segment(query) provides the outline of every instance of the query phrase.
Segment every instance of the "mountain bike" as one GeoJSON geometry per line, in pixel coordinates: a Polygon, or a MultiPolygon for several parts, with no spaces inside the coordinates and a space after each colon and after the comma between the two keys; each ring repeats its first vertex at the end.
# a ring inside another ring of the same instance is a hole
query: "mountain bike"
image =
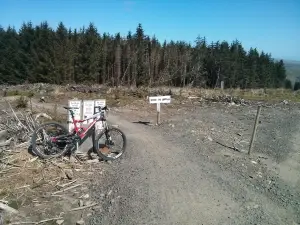
{"type": "Polygon", "coordinates": [[[106,119],[106,111],[108,111],[107,106],[103,107],[97,106],[94,109],[94,114],[90,117],[80,120],[75,119],[74,110],[80,108],[70,107],[64,107],[70,114],[72,119],[71,123],[73,124],[74,128],[70,133],[67,128],[61,124],[54,121],[44,123],[37,127],[32,136],[32,151],[38,156],[44,159],[55,158],[66,155],[67,153],[74,154],[85,141],[90,137],[92,137],[93,147],[93,152],[97,154],[101,158],[105,160],[114,160],[122,156],[126,149],[127,140],[125,135],[119,128],[108,126],[106,119]],[[112,137],[112,133],[116,133],[122,140],[122,145],[119,151],[113,150],[117,145],[112,137]],[[99,134],[96,134],[96,123],[101,121],[103,125],[103,129],[101,129],[99,134]],[[81,125],[86,121],[89,121],[93,121],[86,126],[81,125]],[[44,149],[40,148],[41,145],[44,149]],[[49,131],[49,134],[45,133],[49,131]]]}

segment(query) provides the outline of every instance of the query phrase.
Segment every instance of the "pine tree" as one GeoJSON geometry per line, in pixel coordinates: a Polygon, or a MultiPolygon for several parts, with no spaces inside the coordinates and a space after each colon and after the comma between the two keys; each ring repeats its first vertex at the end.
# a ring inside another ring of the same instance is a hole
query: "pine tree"
{"type": "Polygon", "coordinates": [[[0,83],[16,84],[26,82],[45,82],[62,84],[67,83],[87,83],[92,84],[96,83],[114,86],[124,85],[133,86],[156,86],[160,85],[181,86],[190,86],[211,88],[220,87],[221,80],[225,82],[225,88],[271,88],[290,87],[290,83],[286,78],[285,66],[283,61],[274,61],[268,53],[258,51],[253,47],[247,53],[240,42],[236,40],[229,45],[226,41],[208,44],[205,37],[197,37],[194,46],[183,41],[173,41],[160,43],[154,36],[150,38],[144,31],[142,25],[138,24],[134,34],[130,32],[124,38],[118,33],[114,35],[106,33],[99,34],[96,27],[93,23],[88,24],[87,28],[83,27],[78,30],[67,29],[61,21],[54,31],[45,20],[37,26],[33,26],[31,22],[23,23],[18,33],[12,26],[5,29],[0,27],[0,83]]]}

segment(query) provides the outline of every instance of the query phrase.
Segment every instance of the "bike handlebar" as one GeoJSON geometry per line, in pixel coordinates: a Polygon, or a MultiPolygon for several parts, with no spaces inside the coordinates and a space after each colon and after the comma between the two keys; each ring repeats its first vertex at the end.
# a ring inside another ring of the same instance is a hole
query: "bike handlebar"
{"type": "Polygon", "coordinates": [[[95,109],[104,110],[108,111],[110,109],[106,106],[102,107],[100,106],[96,106],[94,107],[95,109]]]}

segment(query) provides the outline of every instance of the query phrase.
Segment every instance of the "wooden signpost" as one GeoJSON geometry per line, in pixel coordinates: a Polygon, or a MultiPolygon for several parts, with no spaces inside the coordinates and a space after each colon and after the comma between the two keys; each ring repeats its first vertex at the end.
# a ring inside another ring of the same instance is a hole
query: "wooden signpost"
{"type": "MultiPolygon", "coordinates": [[[[104,107],[106,104],[106,99],[98,99],[94,100],[69,100],[68,103],[69,107],[74,107],[79,109],[73,109],[74,115],[77,120],[85,119],[92,116],[94,113],[100,111],[97,109],[95,110],[94,106],[99,106],[104,107]]],[[[104,128],[103,127],[101,120],[96,123],[96,130],[100,130],[104,128]]],[[[69,132],[71,132],[73,130],[74,126],[72,123],[69,123],[69,132]]],[[[87,124],[88,124],[93,121],[86,121],[82,123],[82,125],[87,124]]],[[[68,121],[71,122],[71,116],[69,112],[68,117],[68,121]]],[[[78,126],[80,125],[79,123],[78,126]]]]}
{"type": "Polygon", "coordinates": [[[149,100],[150,104],[157,104],[157,125],[160,124],[160,104],[163,103],[167,103],[167,104],[171,102],[171,96],[152,96],[154,97],[149,97],[149,100]]]}
{"type": "MultiPolygon", "coordinates": [[[[94,106],[95,102],[92,100],[84,100],[83,102],[82,119],[85,119],[93,116],[94,112],[94,106]]],[[[88,121],[83,122],[83,124],[88,124],[92,122],[93,121],[86,120],[88,121]]]]}

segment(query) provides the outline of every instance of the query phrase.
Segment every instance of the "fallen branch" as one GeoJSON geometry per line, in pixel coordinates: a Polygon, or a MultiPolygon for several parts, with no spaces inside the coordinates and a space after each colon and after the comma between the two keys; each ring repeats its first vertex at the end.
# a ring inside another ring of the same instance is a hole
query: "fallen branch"
{"type": "Polygon", "coordinates": [[[240,150],[235,147],[228,146],[219,142],[220,141],[216,141],[216,143],[222,146],[233,150],[238,152],[242,152],[240,150]]]}
{"type": "Polygon", "coordinates": [[[9,139],[4,142],[1,142],[0,145],[0,147],[2,147],[10,145],[12,140],[14,139],[12,138],[9,139]]]}
{"type": "Polygon", "coordinates": [[[69,187],[59,191],[53,192],[52,195],[55,194],[53,195],[64,192],[77,187],[83,185],[81,184],[76,184],[76,185],[69,187]]]}
{"type": "Polygon", "coordinates": [[[36,222],[13,222],[15,223],[11,223],[11,225],[15,225],[26,224],[36,224],[36,222]]]}
{"type": "Polygon", "coordinates": [[[18,213],[18,210],[15,209],[7,205],[0,202],[0,209],[10,213],[18,213]]]}
{"type": "Polygon", "coordinates": [[[29,144],[29,142],[25,142],[21,143],[15,146],[18,147],[23,147],[25,145],[29,144]]]}
{"type": "Polygon", "coordinates": [[[62,219],[62,217],[56,217],[54,218],[46,219],[36,222],[19,222],[11,223],[11,225],[15,225],[26,224],[40,224],[51,221],[56,220],[62,219]]]}
{"type": "Polygon", "coordinates": [[[62,188],[66,187],[67,186],[76,182],[77,180],[77,179],[70,182],[63,184],[59,185],[61,184],[56,185],[62,188]]]}
{"type": "Polygon", "coordinates": [[[62,217],[57,217],[55,218],[45,219],[35,223],[36,224],[40,224],[51,221],[55,220],[62,219],[62,217]]]}
{"type": "Polygon", "coordinates": [[[98,204],[99,203],[94,203],[86,206],[74,208],[70,210],[70,212],[75,211],[81,210],[92,207],[98,204]]]}
{"type": "Polygon", "coordinates": [[[15,188],[15,190],[21,189],[24,188],[30,187],[30,185],[26,185],[19,187],[15,188]]]}
{"type": "Polygon", "coordinates": [[[29,130],[20,120],[17,116],[11,105],[8,101],[6,101],[8,104],[10,108],[13,113],[13,116],[14,114],[16,121],[17,119],[18,125],[19,125],[29,132],[29,130]]]}
{"type": "Polygon", "coordinates": [[[36,122],[39,117],[44,117],[48,119],[52,120],[52,117],[50,116],[45,113],[39,113],[35,116],[35,120],[36,122]]]}
{"type": "Polygon", "coordinates": [[[4,164],[9,165],[16,167],[23,167],[19,165],[18,165],[8,162],[6,162],[0,159],[0,162],[4,164]]]}

